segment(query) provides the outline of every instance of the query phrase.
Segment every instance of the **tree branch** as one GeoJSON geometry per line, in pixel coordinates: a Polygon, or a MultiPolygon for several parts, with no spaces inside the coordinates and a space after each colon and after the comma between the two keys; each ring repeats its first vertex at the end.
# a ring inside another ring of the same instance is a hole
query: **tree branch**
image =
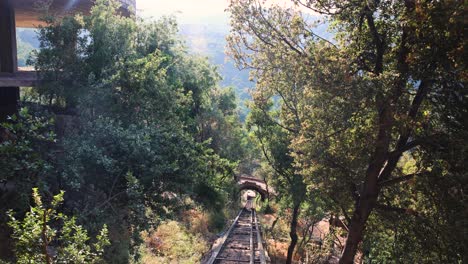
{"type": "Polygon", "coordinates": [[[299,132],[296,130],[283,125],[280,123],[276,121],[268,114],[264,108],[260,107],[260,108],[264,114],[268,119],[269,121],[282,128],[288,131],[289,132],[296,134],[299,132]]]}
{"type": "Polygon", "coordinates": [[[387,180],[386,180],[379,182],[379,188],[386,187],[384,186],[389,186],[395,184],[410,180],[411,179],[420,174],[410,174],[408,175],[407,175],[391,179],[387,180]]]}
{"type": "Polygon", "coordinates": [[[347,222],[347,224],[348,226],[351,221],[351,218],[348,214],[345,209],[337,200],[338,199],[336,199],[330,195],[328,195],[332,200],[333,201],[339,206],[347,222]]]}
{"type": "Polygon", "coordinates": [[[383,59],[384,49],[383,40],[376,27],[375,24],[372,12],[368,6],[366,5],[365,9],[364,10],[364,15],[366,18],[367,23],[369,27],[377,53],[376,56],[376,60],[374,68],[374,73],[379,76],[383,69],[383,59]]]}
{"type": "Polygon", "coordinates": [[[266,26],[272,30],[278,35],[279,39],[292,49],[295,52],[299,55],[304,55],[304,53],[295,47],[294,46],[289,40],[270,23],[261,10],[261,6],[260,5],[257,9],[260,16],[266,25],[266,26]]]}
{"type": "Polygon", "coordinates": [[[408,208],[402,208],[391,206],[379,204],[376,204],[375,208],[378,210],[389,212],[395,212],[401,214],[405,214],[415,216],[419,216],[419,213],[412,209],[408,208]]]}
{"type": "Polygon", "coordinates": [[[289,184],[292,185],[292,180],[290,177],[289,172],[282,170],[284,169],[277,168],[273,162],[270,158],[265,148],[261,135],[257,135],[258,140],[259,139],[262,151],[267,161],[274,170],[279,174],[285,177],[289,184]]]}
{"type": "MultiPolygon", "coordinates": [[[[418,143],[417,141],[407,142],[410,136],[412,130],[408,126],[404,131],[400,133],[400,136],[396,145],[396,149],[391,153],[388,158],[387,163],[384,168],[379,175],[379,179],[382,181],[387,179],[390,175],[393,170],[396,166],[399,159],[404,151],[413,145],[413,144],[418,143]]],[[[407,114],[410,120],[414,120],[425,96],[428,92],[429,88],[429,81],[423,80],[420,84],[416,95],[407,114]]]]}

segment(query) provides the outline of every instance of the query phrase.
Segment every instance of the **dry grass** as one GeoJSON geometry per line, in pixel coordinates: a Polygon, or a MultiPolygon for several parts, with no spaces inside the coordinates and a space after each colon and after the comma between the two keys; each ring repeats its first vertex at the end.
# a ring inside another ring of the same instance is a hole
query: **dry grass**
{"type": "Polygon", "coordinates": [[[208,249],[207,243],[200,234],[194,233],[191,232],[180,223],[175,221],[169,221],[161,224],[156,231],[150,232],[144,232],[142,235],[145,242],[144,246],[141,250],[143,255],[142,259],[142,263],[149,264],[154,264],[158,263],[165,264],[184,264],[199,263],[202,256],[208,249]]]}
{"type": "Polygon", "coordinates": [[[183,215],[182,216],[182,221],[188,226],[189,230],[190,233],[195,234],[199,234],[205,237],[209,237],[211,234],[209,231],[209,218],[208,214],[199,210],[191,209],[192,210],[185,211],[183,215]]]}

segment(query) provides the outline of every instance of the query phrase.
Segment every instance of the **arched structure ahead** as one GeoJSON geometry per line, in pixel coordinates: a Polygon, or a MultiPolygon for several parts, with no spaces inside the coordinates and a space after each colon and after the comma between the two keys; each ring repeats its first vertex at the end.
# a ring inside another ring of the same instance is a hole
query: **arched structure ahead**
{"type": "Polygon", "coordinates": [[[272,192],[271,189],[267,188],[265,181],[255,178],[245,176],[241,176],[237,178],[238,180],[239,191],[246,190],[251,190],[255,191],[260,194],[261,198],[262,202],[263,201],[267,198],[269,198],[269,196],[272,192]]]}

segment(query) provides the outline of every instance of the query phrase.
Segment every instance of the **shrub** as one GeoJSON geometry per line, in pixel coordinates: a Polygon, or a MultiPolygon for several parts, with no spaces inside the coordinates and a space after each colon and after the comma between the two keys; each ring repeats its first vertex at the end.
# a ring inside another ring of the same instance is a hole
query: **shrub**
{"type": "Polygon", "coordinates": [[[157,230],[150,234],[142,234],[145,236],[146,248],[146,253],[143,257],[143,263],[199,263],[203,254],[207,251],[207,243],[198,235],[191,234],[186,228],[176,221],[171,221],[160,224],[157,230]]]}
{"type": "Polygon", "coordinates": [[[63,191],[54,196],[50,206],[44,206],[42,200],[37,188],[33,188],[33,196],[35,204],[25,216],[23,220],[16,220],[11,209],[8,213],[10,220],[8,224],[13,230],[12,236],[15,241],[15,252],[18,263],[102,263],[102,255],[104,251],[104,247],[110,244],[107,235],[108,231],[105,225],[97,236],[95,243],[90,244],[87,232],[82,226],[76,224],[75,218],[70,218],[63,214],[58,212],[57,209],[63,202],[63,191]]]}

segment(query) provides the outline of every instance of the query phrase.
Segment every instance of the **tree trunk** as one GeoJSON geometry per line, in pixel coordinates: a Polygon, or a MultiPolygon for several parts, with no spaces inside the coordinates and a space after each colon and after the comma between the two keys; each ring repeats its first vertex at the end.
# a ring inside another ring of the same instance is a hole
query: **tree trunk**
{"type": "Polygon", "coordinates": [[[43,216],[42,230],[41,234],[42,238],[42,252],[44,256],[44,259],[47,264],[51,264],[52,263],[52,259],[48,252],[48,239],[49,239],[47,235],[47,210],[49,209],[44,209],[43,216]]]}
{"type": "MultiPolygon", "coordinates": [[[[410,127],[400,135],[394,155],[388,155],[389,138],[390,138],[388,127],[391,127],[391,113],[385,108],[381,112],[379,128],[380,128],[373,157],[366,173],[366,178],[363,190],[356,205],[354,213],[352,217],[345,248],[339,263],[342,264],[349,264],[353,263],[354,259],[359,243],[362,239],[366,222],[373,209],[376,205],[380,189],[378,179],[387,180],[395,168],[399,159],[406,148],[407,141],[412,130],[410,127]]],[[[420,84],[418,91],[412,103],[409,111],[407,115],[410,119],[414,120],[423,101],[428,91],[430,83],[423,80],[420,84]]]]}
{"type": "Polygon", "coordinates": [[[342,255],[339,262],[341,264],[350,264],[354,263],[354,259],[360,242],[362,240],[366,222],[370,214],[375,206],[378,196],[378,185],[374,185],[368,187],[364,192],[359,200],[351,220],[345,247],[342,255]]]}
{"type": "Polygon", "coordinates": [[[297,226],[299,213],[300,203],[298,203],[294,205],[292,219],[290,226],[290,234],[291,242],[288,248],[288,250],[286,264],[291,264],[294,252],[294,250],[298,240],[297,231],[297,226]]]}

